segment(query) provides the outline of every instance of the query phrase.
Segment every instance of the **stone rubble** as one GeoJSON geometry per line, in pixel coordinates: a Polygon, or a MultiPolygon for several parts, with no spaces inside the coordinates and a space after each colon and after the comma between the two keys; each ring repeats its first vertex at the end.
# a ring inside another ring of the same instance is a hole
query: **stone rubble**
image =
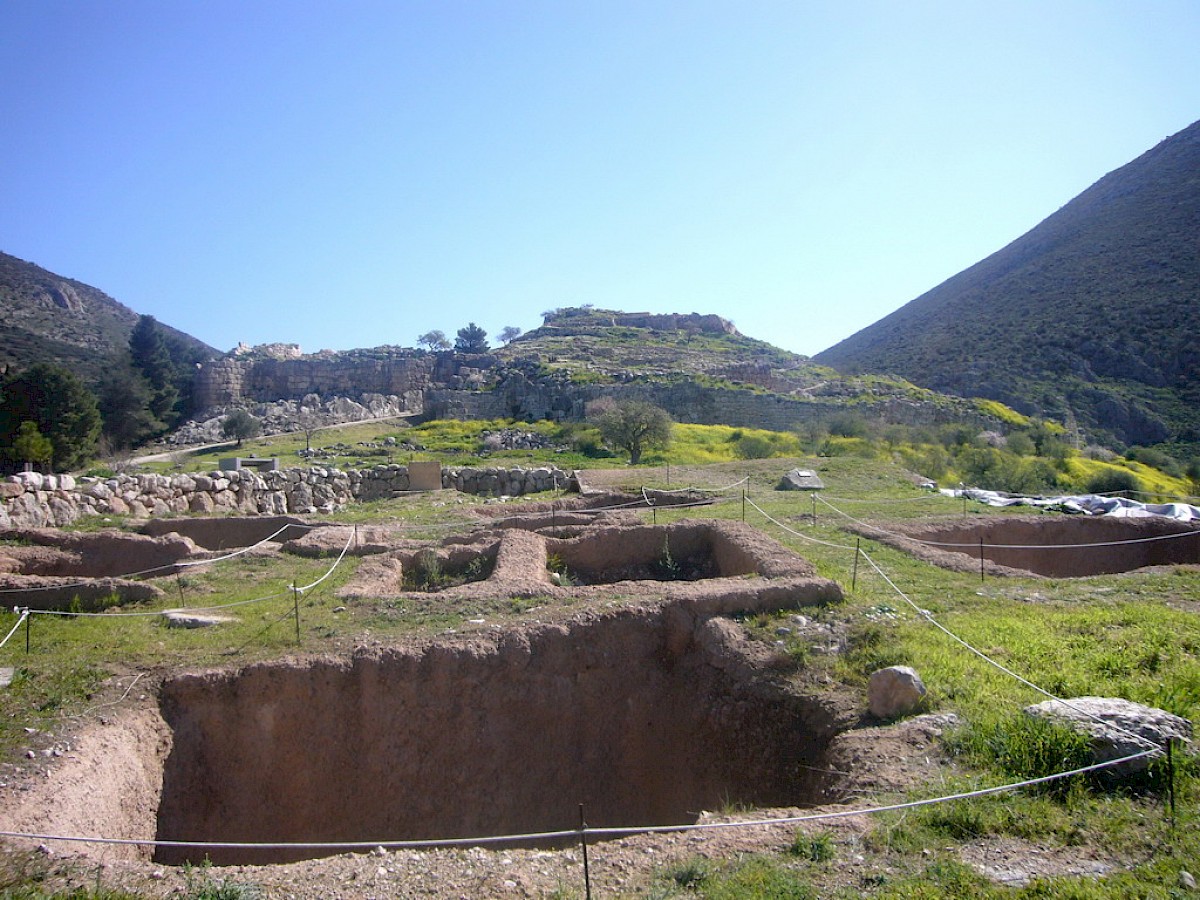
{"type": "MultiPolygon", "coordinates": [[[[107,478],[79,477],[24,472],[0,482],[0,528],[66,526],[83,517],[116,515],[136,518],[225,513],[264,515],[327,513],[357,501],[383,500],[409,490],[408,466],[393,464],[346,471],[320,466],[261,472],[251,470],[217,471],[201,474],[120,474],[107,478]]],[[[571,489],[573,474],[556,467],[442,467],[442,487],[470,494],[500,497],[571,489]]]]}

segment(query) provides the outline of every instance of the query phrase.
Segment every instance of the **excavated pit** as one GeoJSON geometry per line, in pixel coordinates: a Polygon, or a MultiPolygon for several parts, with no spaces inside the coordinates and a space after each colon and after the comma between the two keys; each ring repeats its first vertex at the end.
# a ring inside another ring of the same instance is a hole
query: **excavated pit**
{"type": "Polygon", "coordinates": [[[883,537],[876,530],[864,529],[859,531],[949,569],[979,571],[981,554],[986,573],[1074,577],[1121,573],[1152,566],[1200,564],[1200,523],[1186,523],[1162,517],[1142,518],[1020,516],[991,517],[962,520],[889,526],[883,537]]]}
{"type": "Polygon", "coordinates": [[[0,529],[0,584],[6,604],[44,610],[63,610],[78,606],[83,612],[103,608],[115,597],[118,602],[142,602],[160,597],[163,591],[148,583],[124,577],[131,574],[145,580],[175,573],[177,563],[196,554],[197,548],[194,542],[178,535],[151,537],[114,531],[75,533],[46,528],[0,529]]]}
{"type": "MultiPolygon", "coordinates": [[[[699,617],[679,604],[504,632],[483,639],[363,653],[350,658],[252,666],[237,672],[185,675],[164,684],[160,697],[161,714],[174,734],[165,764],[156,830],[160,840],[251,842],[345,842],[459,838],[565,830],[577,827],[581,802],[592,827],[618,827],[695,822],[700,812],[730,805],[799,806],[818,801],[821,788],[814,779],[840,719],[831,702],[803,696],[787,685],[770,650],[747,640],[740,627],[728,619],[699,617]]],[[[208,858],[219,865],[284,862],[336,852],[161,848],[154,859],[168,865],[208,858]]]]}
{"type": "Polygon", "coordinates": [[[152,519],[143,526],[142,533],[157,537],[175,533],[191,539],[198,546],[210,551],[221,551],[249,546],[271,538],[274,543],[283,543],[300,538],[318,526],[292,516],[228,516],[152,519]]]}

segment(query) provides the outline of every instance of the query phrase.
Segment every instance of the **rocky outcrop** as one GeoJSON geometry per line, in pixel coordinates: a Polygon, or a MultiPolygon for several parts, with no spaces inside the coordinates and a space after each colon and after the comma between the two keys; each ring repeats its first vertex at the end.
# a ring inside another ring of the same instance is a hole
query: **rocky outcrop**
{"type": "MultiPolygon", "coordinates": [[[[292,468],[260,473],[252,470],[222,471],[199,474],[158,475],[154,474],[120,475],[105,479],[20,473],[0,485],[0,528],[66,526],[86,516],[126,515],[138,518],[234,513],[264,515],[328,512],[355,502],[383,499],[409,490],[408,468],[402,465],[381,465],[369,469],[344,471],[326,467],[292,468]]],[[[443,467],[442,488],[486,496],[516,496],[570,487],[572,474],[557,468],[443,467]]]]}

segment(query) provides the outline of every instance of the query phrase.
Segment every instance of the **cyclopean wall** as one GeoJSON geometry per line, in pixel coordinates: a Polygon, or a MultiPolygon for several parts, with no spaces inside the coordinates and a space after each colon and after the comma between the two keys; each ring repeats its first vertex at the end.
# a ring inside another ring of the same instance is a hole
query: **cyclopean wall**
{"type": "MultiPolygon", "coordinates": [[[[66,526],[86,516],[125,515],[140,518],[193,514],[229,513],[275,515],[329,512],[352,503],[384,499],[409,490],[408,469],[402,465],[381,465],[369,469],[343,471],[327,467],[293,468],[261,473],[249,470],[167,475],[119,475],[105,479],[20,473],[0,483],[0,528],[66,526]]],[[[442,487],[472,494],[494,496],[517,496],[570,487],[573,475],[559,468],[442,467],[442,487]]]]}

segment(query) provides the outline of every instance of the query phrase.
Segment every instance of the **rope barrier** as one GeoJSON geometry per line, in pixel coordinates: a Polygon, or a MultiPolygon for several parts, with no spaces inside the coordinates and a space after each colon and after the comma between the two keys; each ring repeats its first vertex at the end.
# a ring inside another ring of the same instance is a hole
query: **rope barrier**
{"type": "Polygon", "coordinates": [[[720,493],[727,492],[751,481],[748,475],[738,481],[725,487],[718,488],[696,487],[689,487],[674,489],[655,489],[657,493],[669,494],[695,492],[720,493]]]}
{"type": "Polygon", "coordinates": [[[1108,768],[1153,755],[1156,751],[1148,750],[1120,758],[1035,778],[931,798],[900,803],[768,819],[729,822],[684,824],[659,826],[583,827],[566,830],[475,837],[400,841],[382,840],[339,842],[224,842],[153,839],[132,839],[8,831],[0,830],[0,837],[41,841],[56,841],[110,845],[167,847],[205,849],[288,850],[315,850],[339,852],[375,849],[420,849],[522,842],[543,842],[587,835],[611,837],[784,825],[887,813],[1008,792],[1108,768]]]}
{"type": "MultiPolygon", "coordinates": [[[[923,609],[913,602],[904,591],[900,589],[873,559],[862,548],[827,543],[827,545],[838,549],[851,550],[864,558],[894,592],[920,616],[957,643],[990,665],[1038,693],[1092,720],[1110,726],[1143,745],[1153,747],[1148,753],[1158,753],[1157,745],[1137,733],[1105,720],[1085,710],[1080,708],[1044,689],[993,659],[938,622],[928,610],[923,609]]],[[[783,525],[768,515],[756,505],[751,503],[753,507],[771,521],[793,534],[800,534],[783,525]]]]}
{"type": "Polygon", "coordinates": [[[3,648],[20,627],[30,615],[30,611],[27,607],[13,611],[20,612],[18,620],[8,634],[0,642],[0,648],[3,648]]]}
{"type": "MultiPolygon", "coordinates": [[[[123,579],[130,579],[156,572],[209,564],[225,561],[247,553],[274,539],[289,528],[298,527],[310,528],[296,523],[287,523],[273,534],[249,546],[219,557],[190,561],[182,561],[154,567],[121,575],[102,576],[106,578],[123,579]]],[[[13,593],[26,593],[38,591],[63,590],[91,585],[97,579],[89,579],[64,584],[46,585],[37,585],[19,588],[0,588],[0,594],[13,593]]]]}

